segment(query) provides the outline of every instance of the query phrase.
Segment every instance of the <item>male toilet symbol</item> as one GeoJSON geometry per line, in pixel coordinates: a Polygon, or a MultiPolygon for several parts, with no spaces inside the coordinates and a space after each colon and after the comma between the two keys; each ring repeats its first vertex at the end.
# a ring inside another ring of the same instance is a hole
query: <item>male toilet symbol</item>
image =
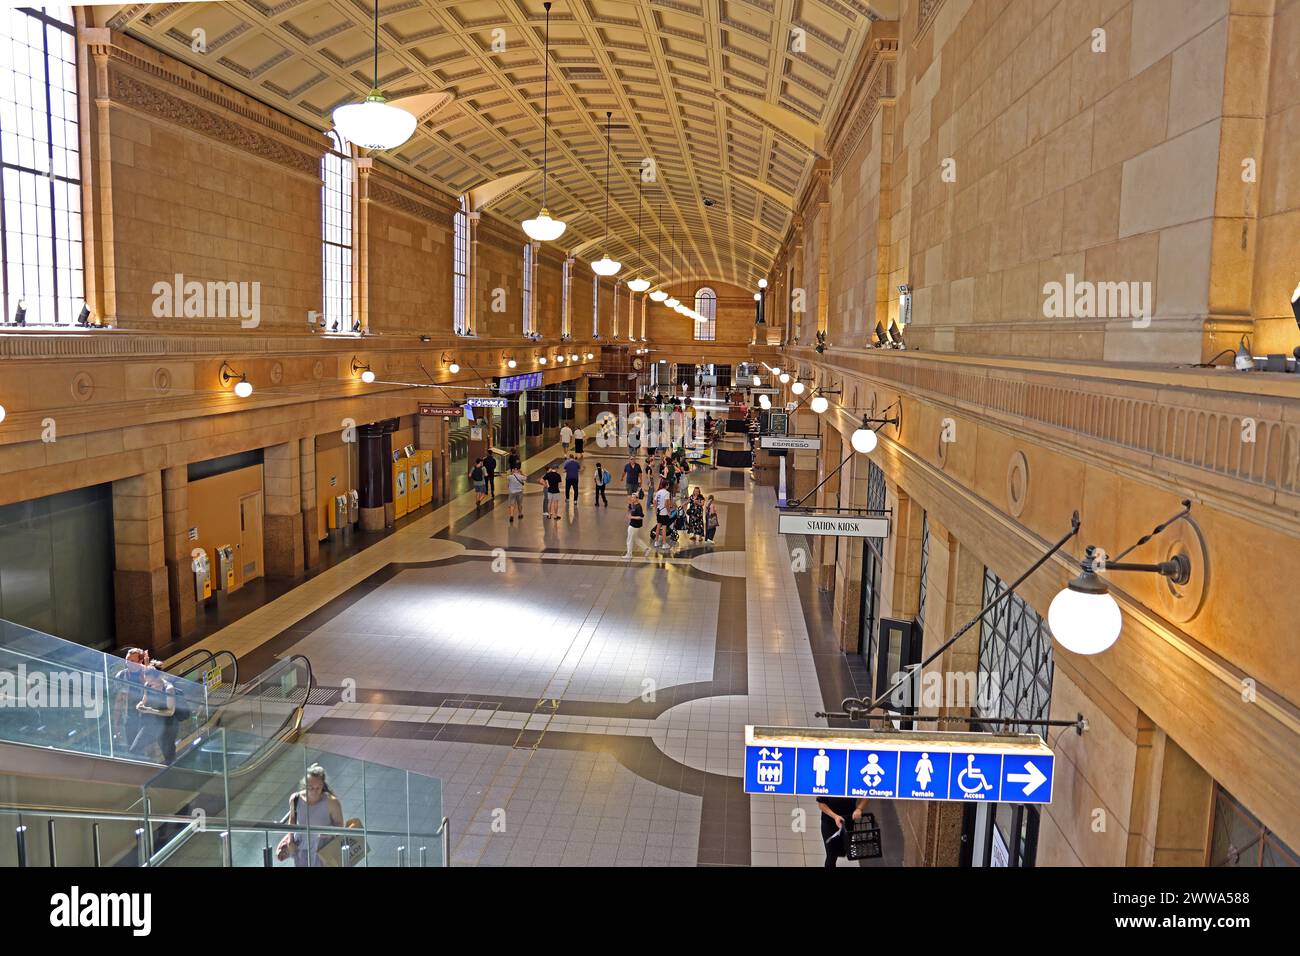
{"type": "Polygon", "coordinates": [[[816,778],[815,786],[820,787],[826,787],[826,776],[830,766],[830,759],[826,754],[825,749],[819,749],[817,756],[814,757],[812,763],[816,778]]]}

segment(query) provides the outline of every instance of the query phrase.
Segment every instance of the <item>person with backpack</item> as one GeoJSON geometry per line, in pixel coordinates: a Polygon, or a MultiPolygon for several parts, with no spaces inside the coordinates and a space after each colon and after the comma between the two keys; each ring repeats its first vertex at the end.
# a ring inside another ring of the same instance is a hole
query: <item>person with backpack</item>
{"type": "Polygon", "coordinates": [[[478,458],[471,469],[469,475],[474,490],[476,494],[476,507],[481,506],[486,497],[486,471],[482,458],[478,458]]]}
{"type": "Polygon", "coordinates": [[[611,477],[609,472],[603,468],[602,464],[597,461],[595,471],[595,499],[594,506],[598,506],[603,502],[604,506],[608,508],[608,501],[606,495],[606,489],[611,477]]]}

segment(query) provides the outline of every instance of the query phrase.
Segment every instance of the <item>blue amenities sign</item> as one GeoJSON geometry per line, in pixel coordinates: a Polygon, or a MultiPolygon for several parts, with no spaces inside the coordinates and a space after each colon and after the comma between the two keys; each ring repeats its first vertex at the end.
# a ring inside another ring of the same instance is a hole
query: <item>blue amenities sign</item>
{"type": "Polygon", "coordinates": [[[534,372],[500,378],[498,385],[498,394],[505,395],[541,387],[543,382],[543,372],[534,372]]]}
{"type": "Polygon", "coordinates": [[[1013,735],[908,731],[888,732],[832,728],[782,728],[746,726],[745,789],[746,793],[854,797],[881,799],[973,801],[1047,804],[1052,800],[1054,755],[1037,734],[1013,735]]]}
{"type": "Polygon", "coordinates": [[[504,408],[508,406],[508,400],[503,398],[470,397],[465,400],[466,407],[481,408],[504,408]]]}

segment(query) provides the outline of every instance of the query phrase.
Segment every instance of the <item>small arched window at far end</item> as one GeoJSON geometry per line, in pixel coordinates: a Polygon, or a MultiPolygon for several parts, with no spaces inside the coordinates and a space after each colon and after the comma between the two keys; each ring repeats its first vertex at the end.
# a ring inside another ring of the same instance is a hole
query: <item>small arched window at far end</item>
{"type": "Polygon", "coordinates": [[[716,322],[717,296],[711,288],[705,287],[699,289],[695,295],[694,309],[702,318],[695,321],[694,328],[694,340],[699,341],[716,341],[716,322]]]}

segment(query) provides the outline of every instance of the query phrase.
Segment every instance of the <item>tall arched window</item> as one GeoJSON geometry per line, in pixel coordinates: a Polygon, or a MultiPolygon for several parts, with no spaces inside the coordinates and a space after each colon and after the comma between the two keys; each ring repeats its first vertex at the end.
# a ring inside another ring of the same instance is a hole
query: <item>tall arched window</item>
{"type": "Polygon", "coordinates": [[[326,134],[331,146],[321,159],[322,193],[322,268],[324,320],[323,328],[330,331],[351,331],[353,326],[352,305],[352,220],[353,170],[349,144],[336,130],[326,134]]]}
{"type": "Polygon", "coordinates": [[[569,335],[571,331],[570,297],[573,259],[565,257],[562,267],[562,301],[561,305],[562,327],[562,335],[569,335]]]}
{"type": "Polygon", "coordinates": [[[532,243],[526,243],[523,248],[522,306],[522,326],[524,334],[529,334],[534,331],[534,325],[532,319],[533,272],[534,261],[532,243]]]}
{"type": "Polygon", "coordinates": [[[694,339],[698,341],[716,341],[716,318],[717,298],[715,293],[711,288],[705,287],[698,290],[695,295],[695,309],[704,319],[695,321],[694,332],[694,339]]]}
{"type": "Polygon", "coordinates": [[[3,243],[3,316],[0,321],[13,321],[21,302],[27,324],[72,325],[84,305],[84,290],[75,26],[71,6],[20,8],[11,7],[0,12],[0,89],[0,239],[3,243]]]}
{"type": "Polygon", "coordinates": [[[467,201],[463,195],[460,200],[460,209],[453,214],[453,331],[457,334],[467,334],[469,330],[467,313],[468,291],[468,263],[469,227],[467,201]]]}

